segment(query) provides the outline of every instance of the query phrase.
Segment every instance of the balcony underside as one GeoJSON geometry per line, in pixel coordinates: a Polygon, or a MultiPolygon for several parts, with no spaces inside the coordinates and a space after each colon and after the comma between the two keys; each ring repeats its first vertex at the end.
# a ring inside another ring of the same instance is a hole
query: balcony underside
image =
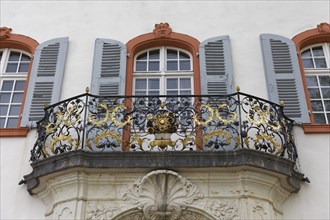
{"type": "Polygon", "coordinates": [[[159,169],[167,169],[171,170],[186,169],[198,170],[209,169],[214,169],[229,170],[241,167],[244,169],[257,169],[272,173],[276,176],[281,176],[281,185],[291,192],[297,192],[300,188],[300,184],[304,177],[304,175],[296,171],[294,162],[268,153],[247,149],[241,149],[234,151],[218,151],[208,152],[204,151],[162,152],[88,152],[80,150],[59,154],[31,164],[33,172],[23,177],[29,191],[31,195],[39,184],[40,179],[48,175],[53,175],[69,169],[77,168],[85,170],[92,169],[102,169],[110,172],[115,169],[125,171],[135,169],[145,169],[149,171],[159,169]]]}

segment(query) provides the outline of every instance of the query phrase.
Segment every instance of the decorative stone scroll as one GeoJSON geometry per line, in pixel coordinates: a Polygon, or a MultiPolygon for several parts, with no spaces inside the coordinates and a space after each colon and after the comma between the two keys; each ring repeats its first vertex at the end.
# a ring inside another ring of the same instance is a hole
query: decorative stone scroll
{"type": "Polygon", "coordinates": [[[236,204],[235,203],[230,201],[220,200],[218,201],[214,200],[209,203],[207,207],[208,212],[220,220],[231,220],[239,217],[238,209],[236,204]]]}
{"type": "Polygon", "coordinates": [[[156,38],[169,38],[171,33],[172,33],[172,29],[170,27],[168,23],[161,23],[159,24],[155,24],[155,28],[154,28],[153,32],[156,38]]]}
{"type": "Polygon", "coordinates": [[[86,215],[86,220],[95,220],[100,219],[105,220],[109,220],[118,213],[119,208],[110,206],[109,202],[93,201],[89,201],[91,202],[87,202],[86,215]]]}
{"type": "Polygon", "coordinates": [[[330,24],[329,24],[325,22],[323,23],[319,23],[321,24],[317,25],[317,28],[320,33],[330,33],[330,24]]]}
{"type": "Polygon", "coordinates": [[[0,40],[3,39],[9,38],[11,33],[12,29],[7,27],[0,27],[0,40]]]}
{"type": "Polygon", "coordinates": [[[168,170],[158,170],[149,173],[141,179],[136,182],[129,190],[128,192],[124,194],[124,199],[135,206],[142,211],[145,218],[150,220],[167,219],[175,220],[180,219],[183,212],[187,206],[194,202],[194,201],[203,197],[203,195],[199,194],[199,188],[175,172],[168,170]]]}

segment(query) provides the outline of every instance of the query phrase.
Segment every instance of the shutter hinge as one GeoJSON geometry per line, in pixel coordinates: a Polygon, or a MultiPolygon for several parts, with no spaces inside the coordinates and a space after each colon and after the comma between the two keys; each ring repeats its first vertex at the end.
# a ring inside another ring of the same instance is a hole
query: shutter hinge
{"type": "Polygon", "coordinates": [[[196,57],[199,57],[199,52],[196,52],[196,57]]]}
{"type": "Polygon", "coordinates": [[[130,58],[130,53],[127,53],[127,58],[130,58]]]}

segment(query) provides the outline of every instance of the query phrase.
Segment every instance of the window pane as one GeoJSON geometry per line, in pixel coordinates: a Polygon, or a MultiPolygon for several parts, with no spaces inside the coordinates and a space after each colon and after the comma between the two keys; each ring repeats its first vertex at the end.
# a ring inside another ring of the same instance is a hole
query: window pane
{"type": "Polygon", "coordinates": [[[318,86],[317,77],[315,76],[306,76],[306,82],[307,86],[318,86]]]}
{"type": "Polygon", "coordinates": [[[14,116],[19,115],[20,111],[20,105],[12,105],[10,108],[9,115],[10,115],[14,116]]]}
{"type": "Polygon", "coordinates": [[[313,53],[314,57],[317,56],[324,56],[323,50],[322,46],[318,46],[320,47],[316,47],[312,48],[313,53]]]}
{"type": "Polygon", "coordinates": [[[178,79],[167,79],[167,89],[178,89],[178,79]]]}
{"type": "Polygon", "coordinates": [[[138,89],[146,89],[147,87],[146,88],[147,83],[146,85],[147,80],[145,79],[136,79],[136,81],[135,88],[138,89]]]}
{"type": "Polygon", "coordinates": [[[18,91],[24,91],[26,81],[20,80],[18,81],[16,81],[15,85],[15,89],[13,90],[18,91]]]}
{"type": "Polygon", "coordinates": [[[167,51],[167,59],[177,59],[177,50],[173,50],[169,49],[167,51]]]}
{"type": "Polygon", "coordinates": [[[314,68],[313,62],[311,58],[309,59],[302,59],[303,64],[304,68],[314,68]]]}
{"type": "Polygon", "coordinates": [[[315,113],[313,114],[314,116],[314,122],[317,124],[325,124],[326,122],[324,114],[315,113]]]}
{"type": "Polygon", "coordinates": [[[178,95],[178,91],[167,91],[167,95],[178,95]]]}
{"type": "Polygon", "coordinates": [[[159,79],[149,79],[149,89],[159,89],[159,79]]]}
{"type": "Polygon", "coordinates": [[[190,61],[180,61],[180,70],[190,70],[190,61]]]}
{"type": "Polygon", "coordinates": [[[307,50],[303,52],[302,51],[302,55],[301,53],[302,57],[311,57],[311,53],[309,48],[308,50],[307,50]]]}
{"type": "Polygon", "coordinates": [[[6,116],[7,114],[8,109],[8,105],[0,105],[0,116],[6,116]]]}
{"type": "Polygon", "coordinates": [[[313,111],[323,111],[323,108],[322,101],[311,101],[313,111]]]}
{"type": "Polygon", "coordinates": [[[178,66],[177,61],[167,61],[167,70],[178,70],[178,66]]]}
{"type": "Polygon", "coordinates": [[[146,95],[146,91],[137,91],[136,90],[135,95],[140,96],[145,96],[146,95]]]}
{"type": "Polygon", "coordinates": [[[22,103],[23,93],[14,93],[13,95],[12,102],[15,103],[22,103]]]}
{"type": "Polygon", "coordinates": [[[28,55],[22,54],[21,61],[30,61],[30,57],[28,55]]]}
{"type": "Polygon", "coordinates": [[[159,71],[159,61],[150,61],[149,64],[149,71],[159,71]]]}
{"type": "Polygon", "coordinates": [[[326,68],[326,63],[325,58],[315,58],[315,64],[316,68],[326,68]]]}
{"type": "Polygon", "coordinates": [[[329,113],[327,114],[328,124],[330,123],[330,114],[329,113]]]}
{"type": "Polygon", "coordinates": [[[309,88],[308,90],[310,98],[320,98],[320,93],[318,88],[313,89],[315,88],[309,88]]]}
{"type": "Polygon", "coordinates": [[[330,88],[323,88],[321,89],[322,91],[323,98],[330,98],[330,88]]]}
{"type": "Polygon", "coordinates": [[[189,55],[185,53],[180,51],[179,54],[179,58],[182,59],[190,59],[190,56],[189,55]]]}
{"type": "Polygon", "coordinates": [[[18,72],[28,72],[29,64],[30,63],[21,63],[19,68],[18,72]]]}
{"type": "Polygon", "coordinates": [[[159,50],[151,50],[153,51],[149,51],[149,59],[159,59],[159,50]]]}
{"type": "Polygon", "coordinates": [[[145,62],[137,61],[136,64],[136,71],[146,71],[147,69],[147,62],[145,62]]]}
{"type": "Polygon", "coordinates": [[[191,91],[180,91],[180,94],[183,95],[191,95],[191,91]]]}
{"type": "Polygon", "coordinates": [[[149,91],[149,95],[154,96],[158,96],[159,95],[159,91],[149,91]]]}
{"type": "Polygon", "coordinates": [[[6,72],[16,72],[17,70],[17,68],[18,64],[16,63],[8,63],[6,70],[6,72]]]}
{"type": "Polygon", "coordinates": [[[147,60],[147,52],[140,54],[137,58],[137,60],[147,60]]]}
{"type": "Polygon", "coordinates": [[[6,119],[2,118],[0,118],[0,127],[3,128],[4,128],[5,122],[6,119]]]}
{"type": "Polygon", "coordinates": [[[11,51],[10,54],[9,59],[7,60],[12,61],[19,61],[20,53],[19,52],[15,52],[11,51]]]}
{"type": "Polygon", "coordinates": [[[17,127],[18,118],[9,118],[7,124],[7,128],[13,128],[17,127]]]}
{"type": "Polygon", "coordinates": [[[325,106],[325,110],[328,111],[330,111],[330,100],[325,100],[324,102],[325,106]]]}
{"type": "Polygon", "coordinates": [[[13,87],[13,82],[15,81],[4,81],[2,85],[2,87],[1,91],[11,91],[13,87]]]}
{"type": "Polygon", "coordinates": [[[180,79],[180,88],[183,89],[190,89],[191,87],[191,79],[189,78],[183,78],[185,79],[180,79]]]}
{"type": "Polygon", "coordinates": [[[10,99],[11,93],[1,93],[0,96],[0,103],[9,103],[10,99]]]}
{"type": "Polygon", "coordinates": [[[3,51],[0,51],[0,64],[1,62],[3,51]]]}
{"type": "Polygon", "coordinates": [[[320,84],[322,86],[330,86],[330,76],[319,76],[320,84]]]}

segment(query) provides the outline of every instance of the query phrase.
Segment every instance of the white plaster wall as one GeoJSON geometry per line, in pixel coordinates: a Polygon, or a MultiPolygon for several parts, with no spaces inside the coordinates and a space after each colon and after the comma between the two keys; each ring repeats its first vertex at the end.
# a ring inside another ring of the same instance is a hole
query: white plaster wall
{"type": "MultiPolygon", "coordinates": [[[[330,20],[329,1],[195,1],[44,1],[0,1],[0,26],[12,27],[13,33],[22,34],[32,37],[40,43],[53,38],[69,36],[69,49],[61,96],[64,99],[84,92],[85,88],[90,85],[91,72],[92,68],[94,42],[96,38],[110,38],[118,40],[124,43],[137,36],[152,31],[155,23],[168,22],[174,31],[191,35],[201,42],[208,38],[223,35],[229,35],[231,39],[235,84],[241,86],[241,91],[267,99],[267,95],[259,39],[260,33],[270,33],[282,35],[290,38],[303,31],[314,27],[318,24],[330,20]]],[[[303,184],[301,191],[293,196],[286,202],[284,218],[313,219],[329,219],[329,135],[305,135],[299,127],[296,131],[297,148],[300,156],[301,172],[305,173],[311,180],[311,184],[303,184]]],[[[42,204],[28,195],[23,186],[17,185],[22,176],[30,171],[29,158],[29,152],[37,136],[31,131],[27,138],[0,138],[1,158],[1,219],[29,219],[38,219],[42,217],[40,210],[43,210],[42,204]]]]}

